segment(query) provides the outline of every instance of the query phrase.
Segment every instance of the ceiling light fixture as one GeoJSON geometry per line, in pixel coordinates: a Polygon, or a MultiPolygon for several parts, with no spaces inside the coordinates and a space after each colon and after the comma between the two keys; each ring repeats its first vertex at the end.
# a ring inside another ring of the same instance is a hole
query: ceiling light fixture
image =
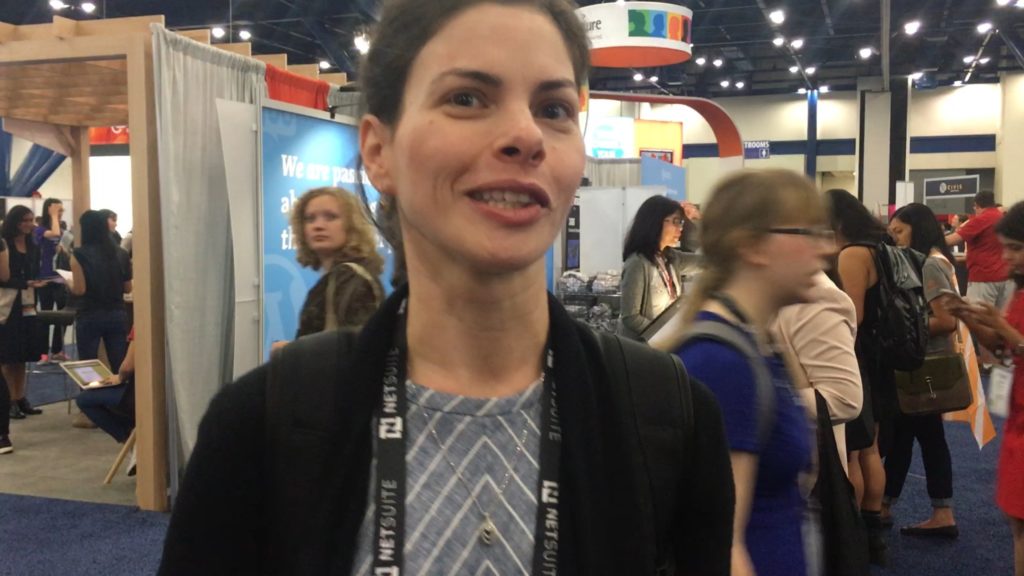
{"type": "Polygon", "coordinates": [[[53,10],[58,11],[64,9],[68,7],[63,1],[59,0],[50,0],[49,5],[53,10]]]}
{"type": "Polygon", "coordinates": [[[319,63],[319,68],[322,70],[326,70],[330,68],[331,67],[331,63],[329,61],[325,60],[321,60],[319,63]]]}
{"type": "Polygon", "coordinates": [[[911,74],[910,73],[910,78],[915,81],[919,80],[924,76],[924,72],[916,72],[911,74]]]}
{"type": "Polygon", "coordinates": [[[805,88],[799,88],[797,91],[798,94],[805,94],[807,93],[807,89],[805,88]]]}
{"type": "Polygon", "coordinates": [[[983,65],[984,65],[990,62],[992,58],[988,57],[984,57],[980,59],[979,58],[978,62],[983,65]]]}
{"type": "Polygon", "coordinates": [[[961,80],[957,80],[953,82],[953,86],[955,87],[959,87],[963,86],[963,82],[961,80]]]}
{"type": "Polygon", "coordinates": [[[793,40],[790,44],[790,45],[794,50],[798,50],[802,48],[804,45],[804,40],[800,38],[793,40]]]}
{"type": "Polygon", "coordinates": [[[963,61],[965,64],[969,64],[975,61],[975,56],[971,55],[970,55],[963,57],[963,61]]]}
{"type": "Polygon", "coordinates": [[[1011,3],[1013,1],[1011,0],[996,0],[997,5],[1001,6],[1005,6],[1011,3]]]}
{"type": "Polygon", "coordinates": [[[782,47],[785,43],[785,38],[781,36],[778,36],[774,38],[772,42],[773,42],[774,46],[778,47],[782,47]]]}
{"type": "Polygon", "coordinates": [[[822,86],[820,86],[819,91],[821,93],[829,93],[830,91],[830,87],[826,85],[822,86]]]}
{"type": "Polygon", "coordinates": [[[921,26],[921,22],[918,20],[913,20],[915,21],[908,22],[904,24],[904,32],[908,35],[914,35],[920,30],[921,26]]]}
{"type": "Polygon", "coordinates": [[[634,81],[639,82],[643,80],[644,79],[644,75],[638,72],[633,75],[633,77],[634,81]]]}
{"type": "Polygon", "coordinates": [[[80,7],[84,13],[91,14],[96,10],[96,5],[92,2],[85,2],[80,5],[80,7]]]}
{"type": "Polygon", "coordinates": [[[795,65],[791,66],[789,68],[790,73],[796,74],[799,70],[799,67],[795,65]]]}
{"type": "Polygon", "coordinates": [[[771,22],[777,25],[781,25],[785,20],[785,12],[780,9],[776,9],[769,14],[769,18],[771,22]]]}
{"type": "Polygon", "coordinates": [[[659,81],[659,77],[657,76],[651,76],[648,80],[652,83],[656,83],[659,81]]]}
{"type": "Polygon", "coordinates": [[[225,37],[226,33],[225,29],[221,27],[215,27],[211,29],[212,36],[216,39],[221,39],[225,37]]]}
{"type": "Polygon", "coordinates": [[[244,41],[249,41],[252,37],[252,35],[250,31],[246,30],[241,30],[239,33],[239,38],[244,41]]]}
{"type": "Polygon", "coordinates": [[[365,54],[369,51],[370,47],[370,40],[365,34],[361,33],[354,37],[354,45],[357,51],[361,54],[365,54]]]}
{"type": "Polygon", "coordinates": [[[695,61],[695,63],[699,66],[703,66],[705,65],[707,61],[705,57],[698,57],[695,61]]]}
{"type": "Polygon", "coordinates": [[[736,81],[735,87],[738,89],[743,89],[745,86],[745,82],[743,81],[738,81],[737,83],[736,81]]]}
{"type": "Polygon", "coordinates": [[[983,22],[978,25],[976,29],[978,33],[985,34],[992,30],[993,26],[991,22],[983,22]]]}
{"type": "Polygon", "coordinates": [[[723,80],[720,82],[720,86],[723,88],[728,88],[730,85],[731,84],[729,80],[723,80]]]}
{"type": "Polygon", "coordinates": [[[806,68],[805,71],[807,75],[814,75],[816,72],[816,67],[811,66],[806,68]]]}
{"type": "Polygon", "coordinates": [[[864,47],[859,50],[859,55],[861,59],[869,59],[873,53],[873,49],[869,47],[864,47]]]}
{"type": "Polygon", "coordinates": [[[1017,0],[1015,7],[1021,9],[1019,8],[1024,8],[1024,0],[1017,0]]]}
{"type": "Polygon", "coordinates": [[[712,63],[716,68],[720,68],[722,67],[724,63],[722,59],[720,58],[716,58],[716,59],[712,61],[712,63]]]}

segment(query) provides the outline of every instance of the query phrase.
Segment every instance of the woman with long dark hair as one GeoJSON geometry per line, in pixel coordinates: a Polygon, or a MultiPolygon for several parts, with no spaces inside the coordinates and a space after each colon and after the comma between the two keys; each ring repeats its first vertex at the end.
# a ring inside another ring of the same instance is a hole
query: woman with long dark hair
{"type": "Polygon", "coordinates": [[[72,294],[82,297],[77,310],[76,330],[79,359],[98,359],[99,342],[103,340],[112,370],[121,365],[127,349],[128,321],[123,295],[132,289],[132,275],[130,261],[126,252],[113,242],[106,217],[100,211],[88,210],[80,218],[81,246],[75,250],[71,260],[72,272],[72,294]]]}
{"type": "Polygon", "coordinates": [[[18,291],[12,303],[5,323],[0,326],[0,366],[10,389],[11,403],[9,414],[11,418],[21,419],[28,415],[40,414],[41,410],[32,407],[26,397],[26,363],[38,361],[45,348],[45,339],[36,317],[36,290],[45,285],[45,281],[38,280],[39,256],[38,248],[31,237],[35,226],[35,217],[30,209],[21,205],[11,208],[4,221],[0,234],[7,245],[9,262],[9,279],[1,285],[18,291]]]}
{"type": "MultiPolygon", "coordinates": [[[[33,231],[33,239],[39,248],[40,256],[39,279],[51,281],[37,291],[40,309],[44,311],[63,309],[67,303],[67,289],[63,280],[57,273],[55,264],[64,232],[61,227],[64,210],[62,200],[55,198],[49,198],[44,201],[43,208],[42,223],[33,231]]],[[[58,362],[68,360],[63,351],[65,326],[58,325],[53,328],[53,336],[49,348],[47,360],[58,362]]]]}
{"type": "MultiPolygon", "coordinates": [[[[911,463],[914,439],[920,444],[927,482],[927,488],[933,509],[931,517],[925,522],[901,528],[902,534],[954,538],[959,535],[952,511],[953,482],[951,457],[946,439],[941,414],[921,415],[906,415],[897,411],[893,418],[891,444],[884,462],[886,481],[882,517],[886,520],[900,495],[911,463]]],[[[925,297],[930,306],[928,354],[951,354],[956,350],[954,341],[957,322],[943,304],[944,293],[958,292],[953,265],[953,256],[934,213],[925,204],[913,203],[900,208],[890,220],[889,232],[898,246],[911,248],[927,256],[922,273],[925,297]]]]}
{"type": "Polygon", "coordinates": [[[841,287],[853,301],[857,313],[858,329],[855,345],[864,393],[864,405],[860,417],[848,423],[846,429],[850,479],[855,489],[863,518],[868,529],[871,560],[873,564],[884,566],[887,561],[887,545],[882,535],[881,511],[885,482],[885,473],[879,450],[879,422],[891,421],[898,410],[892,370],[885,364],[883,351],[874,346],[870,335],[879,322],[880,302],[879,276],[874,261],[874,253],[887,236],[886,227],[855,197],[845,190],[833,189],[826,192],[826,199],[839,253],[837,269],[841,287]]]}
{"type": "Polygon", "coordinates": [[[1013,540],[1014,576],[1024,576],[1024,483],[1020,482],[1024,475],[1024,203],[1017,203],[1010,208],[995,229],[1003,248],[1002,256],[1016,285],[1016,290],[1005,313],[986,302],[969,302],[947,298],[946,303],[951,313],[966,323],[976,338],[987,348],[1013,358],[1015,367],[1008,416],[1004,426],[997,475],[996,502],[1009,520],[1013,540]]]}
{"type": "Polygon", "coordinates": [[[622,295],[619,334],[635,339],[641,339],[641,333],[683,293],[683,276],[686,270],[697,259],[691,254],[686,254],[676,249],[680,240],[685,220],[683,205],[664,196],[657,195],[649,198],[640,206],[624,241],[623,258],[624,263],[621,287],[622,295]]]}

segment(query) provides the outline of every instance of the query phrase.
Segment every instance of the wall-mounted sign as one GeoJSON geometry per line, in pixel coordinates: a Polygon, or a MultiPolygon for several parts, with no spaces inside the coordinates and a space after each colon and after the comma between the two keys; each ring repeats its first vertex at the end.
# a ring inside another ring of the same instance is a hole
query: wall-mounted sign
{"type": "Polygon", "coordinates": [[[96,145],[129,144],[130,137],[128,126],[114,126],[112,127],[94,127],[89,129],[90,139],[90,145],[96,145]]]}
{"type": "Polygon", "coordinates": [[[757,141],[744,141],[743,143],[745,159],[766,159],[770,158],[770,141],[764,140],[757,141]]]}
{"type": "Polygon", "coordinates": [[[640,149],[639,154],[640,158],[649,158],[672,164],[674,160],[674,150],[658,149],[640,149]]]}
{"type": "Polygon", "coordinates": [[[577,13],[583,22],[592,46],[591,57],[594,66],[624,68],[666,66],[683,62],[691,58],[692,48],[691,38],[692,10],[681,6],[657,2],[611,2],[577,8],[577,13]]]}
{"type": "Polygon", "coordinates": [[[625,117],[609,117],[605,118],[591,118],[586,128],[585,141],[587,154],[592,157],[602,159],[611,159],[635,157],[635,131],[633,118],[625,117]]]}
{"type": "Polygon", "coordinates": [[[973,197],[978,193],[980,186],[980,177],[977,175],[969,175],[965,176],[955,176],[927,179],[924,180],[924,195],[926,200],[930,200],[946,198],[954,198],[973,197]]]}

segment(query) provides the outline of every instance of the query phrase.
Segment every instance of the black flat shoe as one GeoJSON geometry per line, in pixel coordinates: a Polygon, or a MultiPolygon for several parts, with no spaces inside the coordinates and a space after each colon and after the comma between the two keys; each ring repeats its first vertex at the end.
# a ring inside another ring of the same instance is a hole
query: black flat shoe
{"type": "Polygon", "coordinates": [[[892,515],[887,516],[880,516],[880,523],[883,528],[891,528],[894,524],[894,519],[892,515]]]}
{"type": "Polygon", "coordinates": [[[945,526],[928,528],[913,526],[907,526],[900,529],[901,534],[912,536],[916,536],[932,538],[955,539],[959,536],[958,525],[945,526]]]}
{"type": "Polygon", "coordinates": [[[20,410],[22,412],[27,415],[39,415],[43,412],[41,409],[35,408],[30,404],[26,397],[16,401],[16,405],[20,410]]]}
{"type": "Polygon", "coordinates": [[[10,419],[15,420],[25,419],[26,417],[25,413],[19,408],[17,404],[12,404],[9,411],[9,415],[10,419]]]}

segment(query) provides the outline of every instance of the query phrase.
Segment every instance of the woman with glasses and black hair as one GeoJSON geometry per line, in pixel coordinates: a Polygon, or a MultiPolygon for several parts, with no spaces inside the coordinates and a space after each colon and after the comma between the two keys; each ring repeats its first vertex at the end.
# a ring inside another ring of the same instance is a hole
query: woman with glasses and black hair
{"type": "Polygon", "coordinates": [[[622,295],[619,334],[640,341],[642,332],[683,293],[683,276],[696,268],[697,256],[677,250],[685,220],[683,205],[664,196],[651,196],[640,206],[624,242],[623,258],[624,263],[621,287],[622,295]]]}

